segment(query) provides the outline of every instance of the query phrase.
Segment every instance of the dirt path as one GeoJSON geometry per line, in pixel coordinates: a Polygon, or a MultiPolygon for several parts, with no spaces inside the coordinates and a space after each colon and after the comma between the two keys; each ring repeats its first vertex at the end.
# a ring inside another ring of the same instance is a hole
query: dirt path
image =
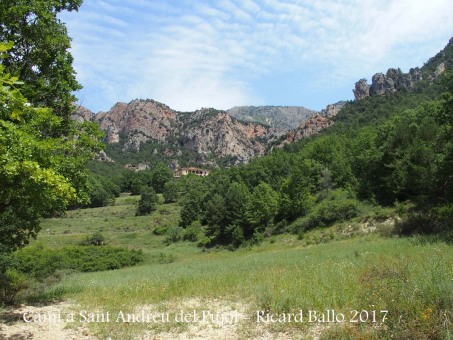
{"type": "Polygon", "coordinates": [[[29,339],[44,340],[71,339],[96,339],[90,335],[89,328],[83,327],[79,327],[74,329],[67,327],[69,325],[63,320],[58,318],[73,310],[73,305],[67,301],[47,306],[22,306],[14,308],[9,308],[0,314],[0,339],[22,340],[29,339]]]}
{"type": "MultiPolygon", "coordinates": [[[[296,329],[284,329],[280,330],[272,329],[267,324],[261,324],[248,320],[247,306],[237,302],[229,302],[218,300],[202,301],[195,299],[189,299],[184,301],[179,301],[177,308],[181,308],[186,311],[197,311],[198,315],[202,315],[203,310],[216,313],[216,317],[213,321],[208,318],[188,323],[182,328],[174,327],[174,324],[166,328],[154,327],[140,327],[129,333],[124,333],[124,328],[131,327],[129,323],[119,324],[112,319],[109,323],[105,323],[109,335],[105,339],[135,339],[146,340],[157,339],[161,340],[188,339],[215,339],[224,340],[247,339],[317,339],[322,331],[319,325],[315,325],[305,334],[296,329]]],[[[8,309],[0,313],[0,340],[6,339],[23,340],[27,339],[48,340],[98,339],[91,331],[88,323],[75,322],[69,316],[78,314],[80,310],[76,304],[68,301],[45,306],[22,306],[8,309]]],[[[135,307],[137,315],[142,311],[149,313],[156,313],[156,306],[149,305],[135,307]]]]}

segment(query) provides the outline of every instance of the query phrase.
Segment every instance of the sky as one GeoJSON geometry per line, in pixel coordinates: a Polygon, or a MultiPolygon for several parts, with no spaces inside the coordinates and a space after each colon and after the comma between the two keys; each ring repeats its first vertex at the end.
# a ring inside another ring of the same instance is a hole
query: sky
{"type": "Polygon", "coordinates": [[[371,79],[373,74],[395,67],[407,73],[410,67],[421,66],[444,47],[453,35],[453,1],[449,0],[327,0],[323,1],[303,0],[85,0],[78,12],[62,13],[59,17],[66,25],[72,41],[71,51],[78,80],[84,88],[76,94],[79,103],[94,112],[107,111],[117,102],[128,102],[134,99],[153,99],[180,111],[193,111],[207,106],[225,110],[235,106],[250,105],[266,105],[303,106],[310,109],[321,110],[328,104],[343,100],[352,100],[354,83],[362,78],[371,79]]]}

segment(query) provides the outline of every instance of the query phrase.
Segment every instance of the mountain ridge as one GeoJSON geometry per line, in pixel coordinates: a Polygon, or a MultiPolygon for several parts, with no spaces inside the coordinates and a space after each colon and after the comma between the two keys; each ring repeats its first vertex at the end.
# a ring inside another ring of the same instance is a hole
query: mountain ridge
{"type": "MultiPolygon", "coordinates": [[[[120,143],[122,152],[139,152],[142,144],[151,142],[159,145],[152,150],[153,156],[161,152],[167,163],[173,163],[185,153],[191,153],[193,159],[187,164],[216,167],[220,164],[227,166],[248,163],[252,158],[264,155],[275,147],[281,147],[317,133],[334,124],[337,115],[348,102],[342,101],[329,105],[319,112],[300,106],[239,106],[226,110],[217,110],[213,108],[204,108],[191,112],[179,112],[164,104],[151,99],[135,99],[128,103],[118,102],[108,111],[95,114],[82,106],[76,106],[76,111],[72,118],[79,121],[95,121],[105,133],[106,146],[120,143]]],[[[401,91],[417,91],[418,87],[431,85],[445,70],[453,68],[453,38],[451,38],[445,48],[431,58],[421,67],[411,68],[408,73],[404,73],[398,68],[389,68],[386,73],[377,73],[373,75],[371,85],[364,78],[356,82],[353,92],[356,101],[375,96],[389,96],[401,91]]]]}
{"type": "Polygon", "coordinates": [[[192,151],[198,153],[196,164],[207,166],[217,166],[216,158],[229,159],[225,165],[230,166],[249,162],[254,157],[266,154],[268,144],[291,130],[291,126],[296,126],[316,115],[316,111],[294,106],[247,106],[248,119],[243,115],[237,115],[228,111],[205,108],[191,112],[179,112],[164,104],[151,99],[135,99],[128,103],[118,102],[108,111],[95,114],[82,106],[77,106],[72,118],[80,122],[85,121],[90,121],[98,123],[101,130],[105,132],[105,139],[106,145],[123,142],[122,148],[123,152],[139,152],[141,144],[151,141],[169,145],[166,152],[168,157],[177,156],[177,152],[192,151]],[[265,118],[260,120],[257,112],[268,112],[265,118]]]}

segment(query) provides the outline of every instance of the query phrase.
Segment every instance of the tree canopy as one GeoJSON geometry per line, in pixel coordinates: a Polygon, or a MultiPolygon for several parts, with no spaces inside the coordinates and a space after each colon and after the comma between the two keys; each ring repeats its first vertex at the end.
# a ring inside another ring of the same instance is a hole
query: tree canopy
{"type": "MultiPolygon", "coordinates": [[[[25,245],[30,237],[35,237],[39,229],[39,219],[53,213],[64,212],[68,204],[87,201],[85,164],[101,147],[100,139],[101,134],[96,126],[91,123],[80,124],[66,121],[55,114],[51,109],[34,107],[22,93],[20,88],[26,85],[17,77],[5,72],[6,67],[0,63],[0,251],[11,251],[25,245]],[[59,135],[64,124],[65,135],[59,135]]],[[[8,58],[8,52],[12,47],[12,43],[0,45],[1,58],[8,58]]]]}
{"type": "Polygon", "coordinates": [[[346,104],[335,119],[336,123],[322,133],[289,146],[283,150],[277,150],[246,165],[222,170],[214,171],[200,183],[188,189],[181,201],[181,226],[186,227],[196,220],[202,222],[204,234],[209,240],[202,245],[230,244],[235,247],[254,241],[262,235],[270,235],[288,231],[302,234],[307,229],[326,226],[358,216],[363,211],[396,205],[401,218],[398,223],[398,232],[449,233],[453,232],[453,116],[453,77],[450,69],[437,79],[421,83],[417,93],[406,92],[384,97],[372,97],[346,104]]]}
{"type": "Polygon", "coordinates": [[[58,13],[62,11],[77,11],[83,0],[9,0],[0,2],[0,43],[14,42],[14,44],[6,53],[8,57],[2,59],[1,63],[5,68],[5,72],[16,76],[24,82],[21,91],[31,104],[36,107],[46,107],[52,109],[55,114],[67,120],[73,109],[74,97],[73,92],[81,88],[75,77],[75,71],[72,66],[73,58],[69,51],[71,40],[67,34],[67,29],[58,17],[58,13]]]}

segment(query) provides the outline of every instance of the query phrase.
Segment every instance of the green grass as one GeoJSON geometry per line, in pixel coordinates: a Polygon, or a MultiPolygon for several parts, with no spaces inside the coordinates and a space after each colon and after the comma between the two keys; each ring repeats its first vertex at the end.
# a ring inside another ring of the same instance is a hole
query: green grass
{"type": "Polygon", "coordinates": [[[45,219],[42,224],[42,229],[35,242],[40,242],[51,248],[59,248],[64,246],[73,245],[83,241],[86,236],[100,231],[105,237],[108,245],[124,247],[132,249],[140,249],[146,254],[155,255],[162,251],[164,236],[157,236],[152,234],[152,230],[159,226],[175,227],[178,225],[180,208],[178,204],[159,204],[156,210],[149,216],[135,216],[135,210],[140,196],[122,196],[117,198],[114,206],[74,210],[70,211],[62,218],[45,219]]]}
{"type": "MultiPolygon", "coordinates": [[[[244,320],[240,330],[245,338],[255,326],[256,311],[263,311],[271,315],[313,310],[321,312],[331,309],[344,314],[348,320],[353,310],[377,311],[378,319],[382,310],[389,310],[386,322],[343,323],[323,328],[322,338],[431,338],[451,338],[453,299],[453,247],[445,243],[422,237],[382,237],[379,233],[361,232],[358,222],[310,231],[301,236],[281,235],[272,237],[258,246],[233,252],[217,249],[203,252],[192,243],[180,242],[164,246],[165,235],[157,236],[152,233],[153,228],[164,225],[177,226],[179,208],[177,204],[159,204],[156,212],[149,216],[134,217],[136,197],[120,197],[113,207],[70,211],[65,218],[45,220],[38,241],[55,248],[73,243],[95,231],[101,231],[106,237],[109,244],[143,250],[147,257],[145,264],[120,270],[71,275],[50,289],[47,294],[77,301],[81,308],[90,311],[105,310],[114,314],[120,311],[133,311],[139,306],[147,306],[155,310],[175,312],[180,309],[219,309],[225,304],[240,304],[251,320],[244,320]],[[188,303],[195,299],[203,302],[194,307],[188,303]]],[[[182,324],[157,325],[133,324],[125,328],[122,323],[90,323],[91,330],[100,337],[130,338],[154,327],[155,331],[184,330],[189,326],[182,324]]],[[[312,324],[306,322],[266,325],[273,332],[285,330],[308,332],[312,324]]],[[[377,227],[387,231],[388,227],[383,223],[377,227]]]]}

